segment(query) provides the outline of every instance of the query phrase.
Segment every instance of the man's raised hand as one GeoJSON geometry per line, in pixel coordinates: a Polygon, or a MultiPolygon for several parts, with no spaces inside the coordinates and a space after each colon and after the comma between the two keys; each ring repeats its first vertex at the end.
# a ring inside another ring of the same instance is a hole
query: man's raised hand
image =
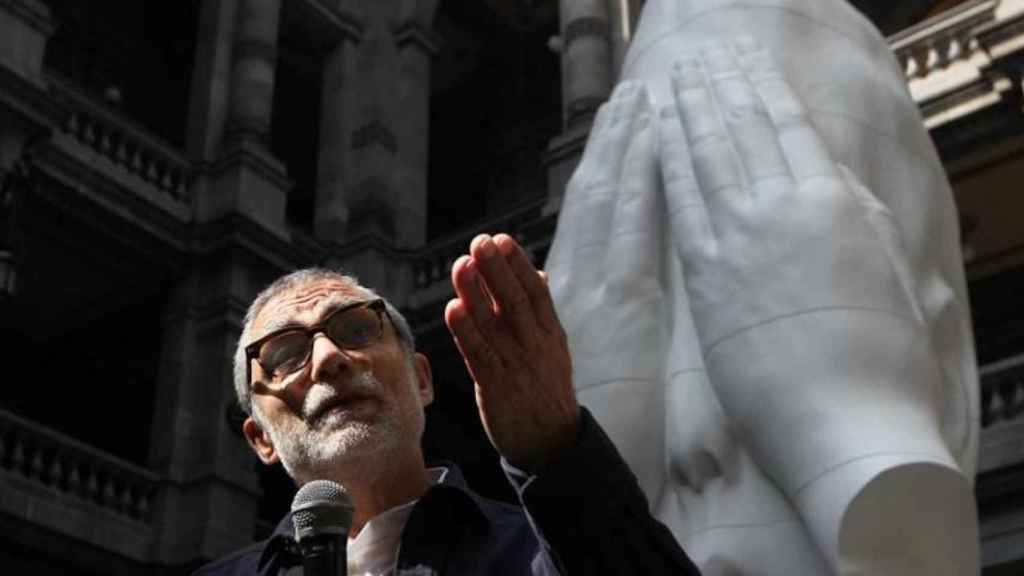
{"type": "Polygon", "coordinates": [[[580,416],[572,384],[572,366],[565,333],[555,311],[545,279],[516,241],[505,234],[493,236],[479,235],[471,242],[470,253],[457,260],[452,269],[452,280],[457,296],[446,306],[445,319],[475,383],[476,398],[482,423],[493,445],[510,464],[527,471],[536,472],[576,440],[580,416]]]}

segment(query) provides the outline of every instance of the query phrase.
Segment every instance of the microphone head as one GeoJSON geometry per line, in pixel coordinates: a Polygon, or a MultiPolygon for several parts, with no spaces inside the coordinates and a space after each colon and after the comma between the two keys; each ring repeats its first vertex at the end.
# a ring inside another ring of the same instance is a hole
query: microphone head
{"type": "Polygon", "coordinates": [[[301,542],[306,538],[327,534],[347,536],[352,522],[354,508],[350,498],[339,484],[328,480],[314,480],[302,486],[295,495],[291,508],[296,541],[301,542]]]}

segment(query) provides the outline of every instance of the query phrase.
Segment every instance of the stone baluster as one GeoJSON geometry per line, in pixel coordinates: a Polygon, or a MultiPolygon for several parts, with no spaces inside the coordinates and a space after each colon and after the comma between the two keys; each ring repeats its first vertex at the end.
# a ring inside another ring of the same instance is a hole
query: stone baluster
{"type": "Polygon", "coordinates": [[[11,465],[11,470],[20,473],[22,472],[22,468],[25,461],[25,451],[24,440],[20,434],[14,433],[13,443],[11,465]]]}
{"type": "Polygon", "coordinates": [[[55,451],[50,464],[45,481],[46,484],[58,489],[62,489],[63,485],[63,468],[61,460],[61,455],[59,451],[55,451]]]}
{"type": "Polygon", "coordinates": [[[97,502],[99,493],[99,481],[97,471],[95,467],[85,463],[87,470],[87,479],[85,486],[84,498],[88,501],[93,502],[97,502]]]}
{"type": "Polygon", "coordinates": [[[70,470],[67,481],[67,491],[74,495],[81,495],[82,491],[82,484],[80,472],[80,464],[71,459],[68,466],[70,470]]]}

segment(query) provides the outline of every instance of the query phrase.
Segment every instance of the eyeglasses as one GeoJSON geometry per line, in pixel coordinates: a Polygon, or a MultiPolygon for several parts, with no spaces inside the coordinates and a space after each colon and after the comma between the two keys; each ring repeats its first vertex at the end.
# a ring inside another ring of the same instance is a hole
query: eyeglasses
{"type": "Polygon", "coordinates": [[[246,346],[245,351],[247,362],[247,381],[252,384],[252,361],[256,360],[270,381],[266,383],[271,389],[280,389],[289,375],[303,369],[311,358],[313,343],[316,335],[322,333],[340,350],[354,350],[364,348],[378,341],[383,333],[383,318],[386,313],[386,307],[382,298],[370,301],[355,303],[339,308],[318,324],[310,327],[288,327],[273,332],[246,346]]]}

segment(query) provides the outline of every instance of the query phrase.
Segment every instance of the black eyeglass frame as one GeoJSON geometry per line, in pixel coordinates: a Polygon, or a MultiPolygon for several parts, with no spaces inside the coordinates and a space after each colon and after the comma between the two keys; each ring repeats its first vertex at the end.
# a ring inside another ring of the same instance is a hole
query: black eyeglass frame
{"type": "Polygon", "coordinates": [[[351,303],[340,307],[332,312],[320,322],[312,326],[287,326],[272,332],[247,345],[244,349],[246,358],[247,382],[250,388],[254,385],[252,374],[252,363],[255,359],[263,371],[269,373],[259,360],[259,351],[263,344],[282,334],[293,332],[304,332],[310,341],[304,360],[296,368],[293,373],[305,367],[311,358],[314,338],[317,333],[322,333],[333,343],[343,349],[351,349],[339,346],[325,331],[326,325],[339,314],[359,308],[369,308],[377,312],[380,328],[377,339],[367,343],[366,346],[376,342],[383,338],[384,329],[383,322],[386,316],[391,323],[392,321],[384,300],[378,299],[351,303]]]}

